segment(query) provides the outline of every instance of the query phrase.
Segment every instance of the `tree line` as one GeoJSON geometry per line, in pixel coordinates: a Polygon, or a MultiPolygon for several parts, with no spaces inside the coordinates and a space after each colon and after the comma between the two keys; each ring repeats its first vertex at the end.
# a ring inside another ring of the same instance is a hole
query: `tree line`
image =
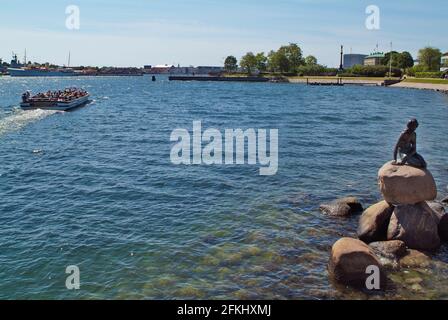
{"type": "MultiPolygon", "coordinates": [[[[313,56],[304,57],[301,48],[295,43],[289,43],[291,44],[282,46],[276,51],[272,50],[267,55],[263,52],[258,53],[248,52],[240,60],[239,65],[244,71],[250,74],[256,70],[262,72],[298,73],[300,66],[304,66],[317,65],[317,59],[313,56]]],[[[224,65],[225,70],[229,72],[234,72],[238,70],[238,62],[236,57],[232,56],[228,56],[225,60],[224,65]]]]}
{"type": "Polygon", "coordinates": [[[419,50],[418,54],[418,58],[419,64],[414,66],[414,60],[411,54],[405,51],[401,53],[394,51],[385,54],[385,56],[382,61],[383,65],[389,66],[390,62],[390,57],[392,57],[392,66],[406,71],[421,72],[438,72],[441,67],[441,59],[443,54],[440,49],[432,47],[426,47],[419,50]]]}
{"type": "MultiPolygon", "coordinates": [[[[242,56],[239,62],[235,56],[229,56],[225,59],[224,68],[227,72],[235,72],[239,70],[239,67],[248,74],[252,74],[256,71],[263,73],[267,72],[276,73],[302,75],[334,75],[340,72],[337,68],[331,68],[318,64],[317,58],[311,55],[304,57],[301,49],[297,43],[291,43],[290,44],[282,46],[276,51],[272,50],[267,55],[263,52],[257,53],[249,52],[242,56]]],[[[422,72],[440,72],[442,52],[438,48],[426,47],[419,50],[418,55],[419,65],[414,65],[414,57],[407,51],[400,52],[394,51],[386,53],[384,57],[381,61],[381,66],[365,66],[359,65],[342,71],[345,74],[372,76],[385,75],[388,71],[386,67],[392,66],[394,75],[400,75],[404,73],[413,76],[417,73],[422,72]]]]}

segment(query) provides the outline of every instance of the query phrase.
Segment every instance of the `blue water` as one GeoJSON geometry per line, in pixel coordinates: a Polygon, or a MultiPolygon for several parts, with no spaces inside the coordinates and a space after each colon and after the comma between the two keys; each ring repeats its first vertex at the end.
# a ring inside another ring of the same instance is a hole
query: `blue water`
{"type": "MultiPolygon", "coordinates": [[[[322,216],[318,210],[319,203],[342,196],[357,195],[367,207],[380,198],[375,178],[378,170],[390,158],[394,143],[409,117],[417,117],[421,125],[418,131],[419,152],[425,157],[438,184],[440,196],[447,194],[448,174],[446,139],[448,135],[448,96],[436,92],[374,87],[308,87],[300,84],[170,82],[162,78],[153,84],[148,77],[120,78],[15,79],[2,77],[0,81],[0,226],[0,298],[51,299],[83,298],[136,299],[224,298],[287,299],[371,298],[361,293],[338,287],[329,282],[326,270],[331,245],[341,236],[354,236],[358,217],[340,220],[322,216]],[[178,127],[192,130],[193,120],[201,120],[204,128],[279,129],[279,170],[276,176],[259,176],[258,166],[176,166],[170,163],[170,132],[178,127]],[[43,91],[78,86],[88,90],[94,99],[91,104],[74,112],[22,111],[17,106],[23,90],[43,91]],[[81,273],[81,289],[73,292],[65,288],[65,267],[77,264],[81,273]]],[[[448,250],[444,246],[437,255],[437,267],[420,271],[421,290],[408,290],[404,273],[396,274],[397,288],[386,292],[386,298],[448,298],[448,250]]]]}

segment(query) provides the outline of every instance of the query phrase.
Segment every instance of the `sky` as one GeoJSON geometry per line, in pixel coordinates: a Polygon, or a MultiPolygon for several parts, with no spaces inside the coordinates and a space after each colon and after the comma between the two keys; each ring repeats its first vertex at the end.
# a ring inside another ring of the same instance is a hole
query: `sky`
{"type": "Polygon", "coordinates": [[[0,58],[9,62],[13,51],[22,59],[26,48],[28,60],[39,62],[50,62],[62,65],[67,64],[68,53],[71,52],[71,65],[118,66],[137,66],[162,64],[199,65],[222,65],[226,56],[233,55],[239,58],[248,51],[266,53],[287,43],[298,43],[305,55],[314,55],[319,63],[332,67],[339,66],[340,45],[344,45],[345,52],[368,54],[374,51],[378,44],[379,51],[389,51],[391,42],[395,51],[410,51],[415,58],[419,49],[426,46],[438,47],[444,52],[448,51],[447,23],[448,0],[440,0],[238,0],[57,0],[23,1],[0,0],[0,58]],[[368,16],[365,9],[370,5],[376,5],[380,11],[380,30],[368,30],[364,24],[368,16]],[[78,30],[66,28],[66,7],[70,5],[77,5],[80,11],[78,30]]]}

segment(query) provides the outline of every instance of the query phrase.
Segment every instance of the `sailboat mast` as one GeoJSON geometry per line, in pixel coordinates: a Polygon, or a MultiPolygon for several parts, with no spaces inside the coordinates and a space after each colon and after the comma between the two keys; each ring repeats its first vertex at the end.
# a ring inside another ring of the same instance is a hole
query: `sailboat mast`
{"type": "Polygon", "coordinates": [[[69,50],[68,61],[68,63],[67,67],[70,67],[71,53],[69,50]]]}

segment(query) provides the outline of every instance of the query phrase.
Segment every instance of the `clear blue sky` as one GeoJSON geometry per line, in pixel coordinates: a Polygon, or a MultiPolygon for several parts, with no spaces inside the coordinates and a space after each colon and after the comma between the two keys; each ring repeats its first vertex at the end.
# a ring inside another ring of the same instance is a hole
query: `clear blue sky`
{"type": "Polygon", "coordinates": [[[302,48],[305,55],[314,54],[322,64],[336,67],[339,62],[339,44],[345,44],[346,52],[361,53],[371,53],[378,42],[380,51],[388,51],[390,41],[394,43],[394,49],[401,51],[408,50],[415,56],[419,48],[429,45],[440,48],[444,52],[448,51],[447,17],[448,7],[447,0],[238,0],[71,0],[11,1],[1,0],[0,5],[0,58],[10,61],[11,51],[17,52],[21,58],[26,47],[29,60],[41,62],[47,61],[64,64],[70,49],[72,57],[72,65],[88,65],[141,66],[145,64],[220,65],[227,54],[239,57],[247,51],[267,52],[289,42],[297,42],[302,48]],[[80,30],[72,31],[65,28],[65,7],[72,4],[78,5],[81,11],[80,30]],[[366,7],[373,4],[381,9],[381,29],[373,31],[365,29],[366,7]]]}

